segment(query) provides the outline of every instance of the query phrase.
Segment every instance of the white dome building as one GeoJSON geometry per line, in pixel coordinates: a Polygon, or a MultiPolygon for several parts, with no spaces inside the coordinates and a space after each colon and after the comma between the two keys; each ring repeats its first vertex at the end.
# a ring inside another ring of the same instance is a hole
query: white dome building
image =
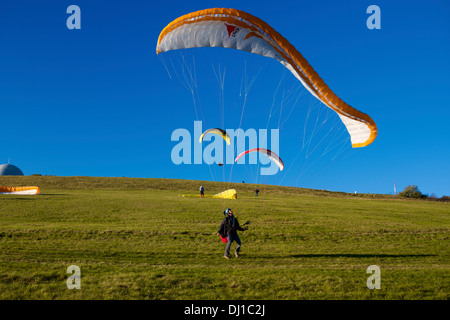
{"type": "Polygon", "coordinates": [[[8,163],[9,164],[4,164],[0,165],[0,176],[5,176],[18,175],[23,176],[24,174],[19,168],[13,165],[8,163]]]}

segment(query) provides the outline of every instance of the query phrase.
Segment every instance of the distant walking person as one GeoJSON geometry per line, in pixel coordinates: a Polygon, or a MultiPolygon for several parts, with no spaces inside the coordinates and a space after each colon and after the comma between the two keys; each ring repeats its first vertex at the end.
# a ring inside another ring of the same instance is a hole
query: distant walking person
{"type": "Polygon", "coordinates": [[[204,197],[204,187],[202,186],[200,186],[200,194],[203,199],[204,197]]]}
{"type": "Polygon", "coordinates": [[[259,189],[256,189],[255,192],[255,197],[258,197],[259,191],[259,189]]]}
{"type": "Polygon", "coordinates": [[[224,258],[228,259],[232,242],[235,241],[237,245],[235,251],[235,256],[239,258],[239,253],[241,246],[241,241],[236,231],[244,231],[249,229],[247,228],[242,228],[239,224],[238,220],[234,217],[232,209],[228,209],[223,214],[227,214],[220,225],[217,235],[219,235],[224,238],[227,237],[227,244],[225,250],[224,258]]]}

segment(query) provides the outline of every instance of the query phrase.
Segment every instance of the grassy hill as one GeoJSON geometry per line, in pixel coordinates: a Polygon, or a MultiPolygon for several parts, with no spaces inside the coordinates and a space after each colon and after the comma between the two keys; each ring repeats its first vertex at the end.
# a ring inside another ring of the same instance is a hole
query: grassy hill
{"type": "Polygon", "coordinates": [[[42,189],[40,196],[22,196],[0,195],[0,299],[450,299],[450,253],[449,249],[450,221],[450,203],[400,199],[389,195],[353,194],[274,186],[162,179],[32,176],[18,177],[0,177],[0,185],[36,185],[42,189]],[[249,231],[239,233],[242,241],[241,258],[223,259],[224,245],[215,234],[223,217],[222,209],[232,207],[240,222],[251,221],[249,231]],[[238,200],[180,197],[185,193],[196,194],[201,183],[209,195],[231,188],[237,189],[238,200]],[[66,285],[67,269],[72,264],[81,268],[81,290],[69,290],[66,285]],[[369,276],[366,271],[370,265],[378,265],[381,271],[381,290],[368,290],[366,283],[369,276]],[[260,197],[254,198],[254,188],[261,189],[260,197]]]}

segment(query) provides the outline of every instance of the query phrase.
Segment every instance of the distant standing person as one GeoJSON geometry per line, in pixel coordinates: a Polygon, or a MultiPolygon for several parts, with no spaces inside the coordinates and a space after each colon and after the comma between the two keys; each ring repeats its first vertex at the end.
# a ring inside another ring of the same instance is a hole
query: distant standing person
{"type": "Polygon", "coordinates": [[[200,194],[203,199],[204,197],[204,187],[202,186],[200,186],[200,194]]]}
{"type": "Polygon", "coordinates": [[[258,197],[259,191],[259,189],[256,189],[255,192],[255,197],[258,197]]]}
{"type": "Polygon", "coordinates": [[[241,246],[241,242],[239,237],[236,231],[244,231],[249,229],[247,228],[242,228],[239,224],[238,220],[234,216],[232,209],[228,209],[224,212],[226,215],[224,219],[223,219],[221,223],[217,234],[227,238],[227,244],[225,250],[224,258],[228,259],[232,242],[235,241],[237,245],[235,251],[235,256],[239,258],[239,253],[241,246]]]}

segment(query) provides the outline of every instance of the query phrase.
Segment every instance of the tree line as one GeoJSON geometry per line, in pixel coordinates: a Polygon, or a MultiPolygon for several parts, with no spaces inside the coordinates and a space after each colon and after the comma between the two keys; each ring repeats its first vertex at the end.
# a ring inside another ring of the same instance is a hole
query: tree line
{"type": "Polygon", "coordinates": [[[422,193],[416,185],[409,185],[405,187],[404,191],[400,192],[398,196],[407,198],[420,199],[427,199],[443,201],[450,201],[450,196],[445,195],[440,198],[439,198],[434,194],[429,195],[427,194],[422,193]]]}

